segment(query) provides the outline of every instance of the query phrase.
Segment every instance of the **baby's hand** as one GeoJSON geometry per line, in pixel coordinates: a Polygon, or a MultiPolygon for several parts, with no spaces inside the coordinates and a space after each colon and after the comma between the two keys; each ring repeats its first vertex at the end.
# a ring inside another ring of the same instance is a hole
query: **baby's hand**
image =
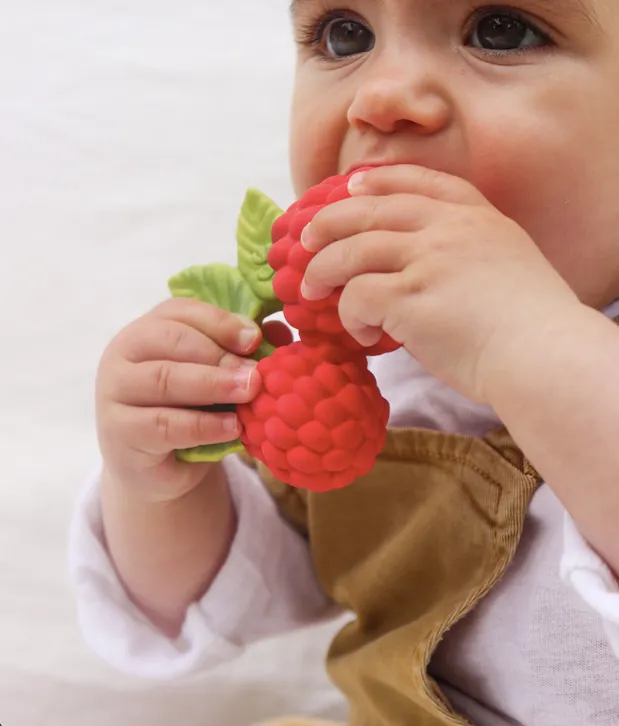
{"type": "Polygon", "coordinates": [[[431,373],[470,398],[488,403],[488,375],[501,375],[505,381],[518,363],[518,355],[506,356],[505,351],[526,351],[526,345],[546,343],[543,325],[579,303],[575,295],[523,229],[492,206],[471,184],[457,177],[414,166],[390,166],[366,171],[358,187],[351,183],[352,198],[339,201],[319,212],[303,233],[302,241],[308,250],[317,252],[306,271],[302,294],[309,299],[323,299],[335,288],[343,287],[339,311],[345,329],[363,345],[373,345],[385,331],[403,346],[431,373]]]}
{"type": "Polygon", "coordinates": [[[248,402],[254,398],[261,386],[254,362],[243,358],[257,349],[262,338],[257,324],[202,302],[188,299],[172,299],[165,302],[121,331],[103,353],[98,372],[96,396],[98,436],[106,470],[113,480],[128,487],[139,496],[152,501],[172,500],[181,496],[201,483],[211,464],[185,464],[176,460],[174,450],[231,441],[239,437],[239,425],[235,412],[199,412],[195,407],[248,402]]]}

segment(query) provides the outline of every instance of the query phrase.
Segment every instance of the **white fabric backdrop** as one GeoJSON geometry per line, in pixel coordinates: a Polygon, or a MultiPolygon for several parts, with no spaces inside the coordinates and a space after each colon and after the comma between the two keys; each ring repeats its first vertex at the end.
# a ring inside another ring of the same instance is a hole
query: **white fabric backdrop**
{"type": "Polygon", "coordinates": [[[3,460],[0,502],[0,722],[5,726],[105,726],[115,722],[126,726],[246,726],[256,720],[293,711],[336,716],[341,704],[322,673],[322,659],[331,627],[260,645],[238,661],[194,681],[164,686],[133,682],[111,671],[86,651],[76,627],[66,573],[66,533],[75,491],[96,457],[92,399],[94,371],[103,346],[121,326],[167,296],[166,278],[189,264],[234,260],[234,227],[246,187],[257,185],[284,206],[292,200],[286,159],[288,111],[293,57],[285,0],[178,0],[172,3],[161,0],[2,0],[0,31],[0,403],[0,451],[3,460]]]}

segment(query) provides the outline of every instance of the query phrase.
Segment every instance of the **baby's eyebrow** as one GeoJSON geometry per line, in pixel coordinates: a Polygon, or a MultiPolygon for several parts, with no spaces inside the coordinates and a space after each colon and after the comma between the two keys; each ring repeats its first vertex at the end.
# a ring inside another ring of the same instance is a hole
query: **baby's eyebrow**
{"type": "Polygon", "coordinates": [[[599,20],[594,9],[592,0],[532,0],[532,4],[547,14],[560,18],[564,16],[567,12],[571,13],[574,17],[591,25],[599,28],[599,20]]]}
{"type": "MultiPolygon", "coordinates": [[[[290,14],[294,17],[307,7],[317,4],[317,0],[291,0],[290,5],[290,14]]],[[[382,3],[382,0],[377,0],[378,4],[382,3]]]]}
{"type": "MultiPolygon", "coordinates": [[[[585,22],[590,25],[595,26],[599,28],[599,21],[596,16],[593,6],[592,0],[528,0],[525,4],[535,9],[535,7],[548,14],[560,18],[564,16],[568,13],[572,14],[575,18],[585,22]]],[[[301,12],[306,7],[315,4],[317,0],[291,0],[290,8],[290,12],[293,18],[301,12]]],[[[421,0],[427,5],[437,0],[421,0]]],[[[380,5],[385,0],[375,0],[376,4],[380,5]]],[[[447,0],[438,0],[443,3],[447,0]]],[[[415,0],[407,0],[410,2],[415,2],[415,0]]]]}
{"type": "Polygon", "coordinates": [[[301,7],[305,4],[307,4],[308,3],[303,1],[305,0],[291,0],[290,5],[290,12],[292,16],[295,16],[298,12],[301,7]]]}

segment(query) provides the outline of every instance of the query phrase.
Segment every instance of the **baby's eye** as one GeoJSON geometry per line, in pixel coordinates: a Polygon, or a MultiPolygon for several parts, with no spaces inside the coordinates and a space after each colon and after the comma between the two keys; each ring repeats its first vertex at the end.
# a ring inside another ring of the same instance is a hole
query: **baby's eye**
{"type": "Polygon", "coordinates": [[[481,18],[477,18],[466,40],[467,44],[482,50],[505,52],[512,51],[521,51],[546,46],[551,42],[548,36],[520,15],[510,11],[505,11],[486,12],[481,18]]]}
{"type": "Polygon", "coordinates": [[[374,35],[370,29],[359,21],[352,19],[340,19],[331,20],[324,28],[322,41],[325,53],[333,59],[344,58],[369,52],[373,49],[375,41],[374,35]]]}

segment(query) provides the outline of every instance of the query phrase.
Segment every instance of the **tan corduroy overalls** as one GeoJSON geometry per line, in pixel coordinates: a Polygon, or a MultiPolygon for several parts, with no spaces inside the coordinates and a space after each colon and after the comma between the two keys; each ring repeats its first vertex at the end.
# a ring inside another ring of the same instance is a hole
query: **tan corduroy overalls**
{"type": "MultiPolygon", "coordinates": [[[[321,495],[296,490],[275,480],[261,463],[257,469],[282,511],[282,515],[309,539],[319,582],[331,599],[357,616],[335,638],[326,661],[331,678],[349,700],[351,726],[443,726],[469,723],[456,714],[427,672],[430,660],[444,633],[474,608],[503,575],[519,544],[529,503],[541,480],[504,429],[480,439],[417,429],[391,429],[384,449],[371,473],[347,488],[321,495]]],[[[282,726],[307,726],[324,723],[305,719],[288,719],[278,722],[282,726]]]]}

